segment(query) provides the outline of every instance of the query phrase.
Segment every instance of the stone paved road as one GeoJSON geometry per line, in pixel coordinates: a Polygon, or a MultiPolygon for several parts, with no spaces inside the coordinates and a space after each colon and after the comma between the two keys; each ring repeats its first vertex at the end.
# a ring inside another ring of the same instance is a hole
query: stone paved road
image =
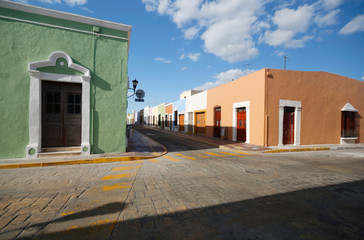
{"type": "Polygon", "coordinates": [[[192,239],[362,239],[364,232],[364,150],[350,150],[272,154],[255,154],[217,149],[207,145],[180,139],[150,130],[146,134],[165,144],[170,152],[165,156],[150,160],[121,163],[0,170],[0,239],[192,239]]]}

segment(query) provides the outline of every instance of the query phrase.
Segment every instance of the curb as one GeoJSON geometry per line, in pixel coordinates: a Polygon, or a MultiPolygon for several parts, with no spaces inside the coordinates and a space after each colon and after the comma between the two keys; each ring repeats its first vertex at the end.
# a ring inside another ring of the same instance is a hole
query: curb
{"type": "Polygon", "coordinates": [[[310,151],[321,151],[330,150],[330,148],[328,147],[316,147],[312,148],[303,148],[287,149],[281,149],[271,150],[263,151],[263,153],[276,153],[293,152],[310,151]]]}
{"type": "Polygon", "coordinates": [[[160,157],[168,153],[168,151],[166,147],[147,136],[143,134],[141,134],[145,137],[154,142],[158,144],[162,147],[164,151],[159,154],[156,152],[151,153],[152,156],[136,156],[116,157],[96,158],[92,159],[70,160],[65,160],[50,162],[43,162],[21,163],[17,163],[11,164],[13,163],[5,164],[0,164],[0,170],[3,169],[15,169],[20,168],[43,167],[58,166],[71,165],[90,164],[107,163],[118,162],[133,161],[151,159],[160,157]]]}
{"type": "Polygon", "coordinates": [[[22,168],[41,167],[58,166],[71,165],[90,164],[105,163],[120,162],[129,161],[142,160],[155,158],[163,155],[166,153],[161,153],[163,154],[152,156],[143,156],[127,157],[123,157],[101,158],[92,159],[74,160],[62,161],[48,162],[44,162],[26,163],[8,164],[4,164],[0,165],[0,169],[9,169],[22,168]]]}

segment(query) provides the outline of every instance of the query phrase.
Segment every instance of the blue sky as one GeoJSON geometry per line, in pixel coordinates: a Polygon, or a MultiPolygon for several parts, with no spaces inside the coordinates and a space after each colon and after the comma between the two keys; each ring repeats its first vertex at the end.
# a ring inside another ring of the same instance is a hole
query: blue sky
{"type": "Polygon", "coordinates": [[[364,81],[364,0],[317,0],[307,1],[257,0],[114,0],[18,0],[24,3],[125,24],[132,26],[132,31],[129,55],[129,80],[136,78],[139,82],[138,88],[143,89],[146,94],[144,103],[135,102],[130,97],[128,111],[143,109],[146,105],[153,106],[178,100],[181,92],[191,89],[205,90],[263,68],[283,69],[283,56],[287,56],[287,69],[293,70],[329,72],[364,81]]]}

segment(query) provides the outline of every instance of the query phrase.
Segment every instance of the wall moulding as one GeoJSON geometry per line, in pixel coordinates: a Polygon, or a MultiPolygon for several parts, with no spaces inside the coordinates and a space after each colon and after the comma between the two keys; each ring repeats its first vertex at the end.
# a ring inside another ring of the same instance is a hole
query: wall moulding
{"type": "Polygon", "coordinates": [[[85,155],[90,155],[90,139],[89,141],[90,133],[90,79],[91,81],[90,71],[86,68],[80,65],[73,63],[72,58],[67,53],[59,51],[51,53],[47,60],[33,62],[28,64],[28,70],[30,77],[29,113],[29,143],[26,148],[26,158],[36,158],[41,151],[41,140],[42,132],[41,134],[42,124],[41,120],[42,118],[42,80],[58,82],[82,83],[82,109],[81,132],[81,153],[85,155]],[[81,76],[50,73],[41,72],[36,69],[44,67],[56,66],[56,63],[59,58],[65,59],[69,68],[76,70],[82,73],[81,76]]]}

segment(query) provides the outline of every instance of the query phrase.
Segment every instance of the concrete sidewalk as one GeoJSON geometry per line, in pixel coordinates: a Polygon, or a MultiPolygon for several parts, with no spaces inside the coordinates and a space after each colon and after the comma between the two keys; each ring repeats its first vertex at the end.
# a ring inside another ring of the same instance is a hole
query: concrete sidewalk
{"type": "Polygon", "coordinates": [[[134,130],[131,137],[128,138],[128,143],[127,152],[123,153],[116,153],[94,154],[86,156],[70,156],[64,157],[44,158],[28,159],[24,158],[14,159],[6,159],[0,160],[0,169],[19,168],[40,167],[65,165],[86,164],[116,162],[149,159],[161,156],[167,153],[166,148],[162,145],[148,137],[134,130]]]}
{"type": "MultiPolygon", "coordinates": [[[[218,138],[213,138],[198,134],[187,134],[184,132],[179,132],[167,130],[162,129],[151,126],[142,126],[145,128],[152,129],[163,132],[180,137],[186,138],[192,140],[205,143],[219,148],[244,151],[249,151],[265,153],[277,153],[288,152],[311,151],[333,150],[346,149],[364,149],[364,143],[356,144],[332,144],[310,145],[299,145],[271,146],[267,147],[239,142],[231,141],[218,138]]],[[[140,127],[136,127],[137,129],[140,127]]]]}

